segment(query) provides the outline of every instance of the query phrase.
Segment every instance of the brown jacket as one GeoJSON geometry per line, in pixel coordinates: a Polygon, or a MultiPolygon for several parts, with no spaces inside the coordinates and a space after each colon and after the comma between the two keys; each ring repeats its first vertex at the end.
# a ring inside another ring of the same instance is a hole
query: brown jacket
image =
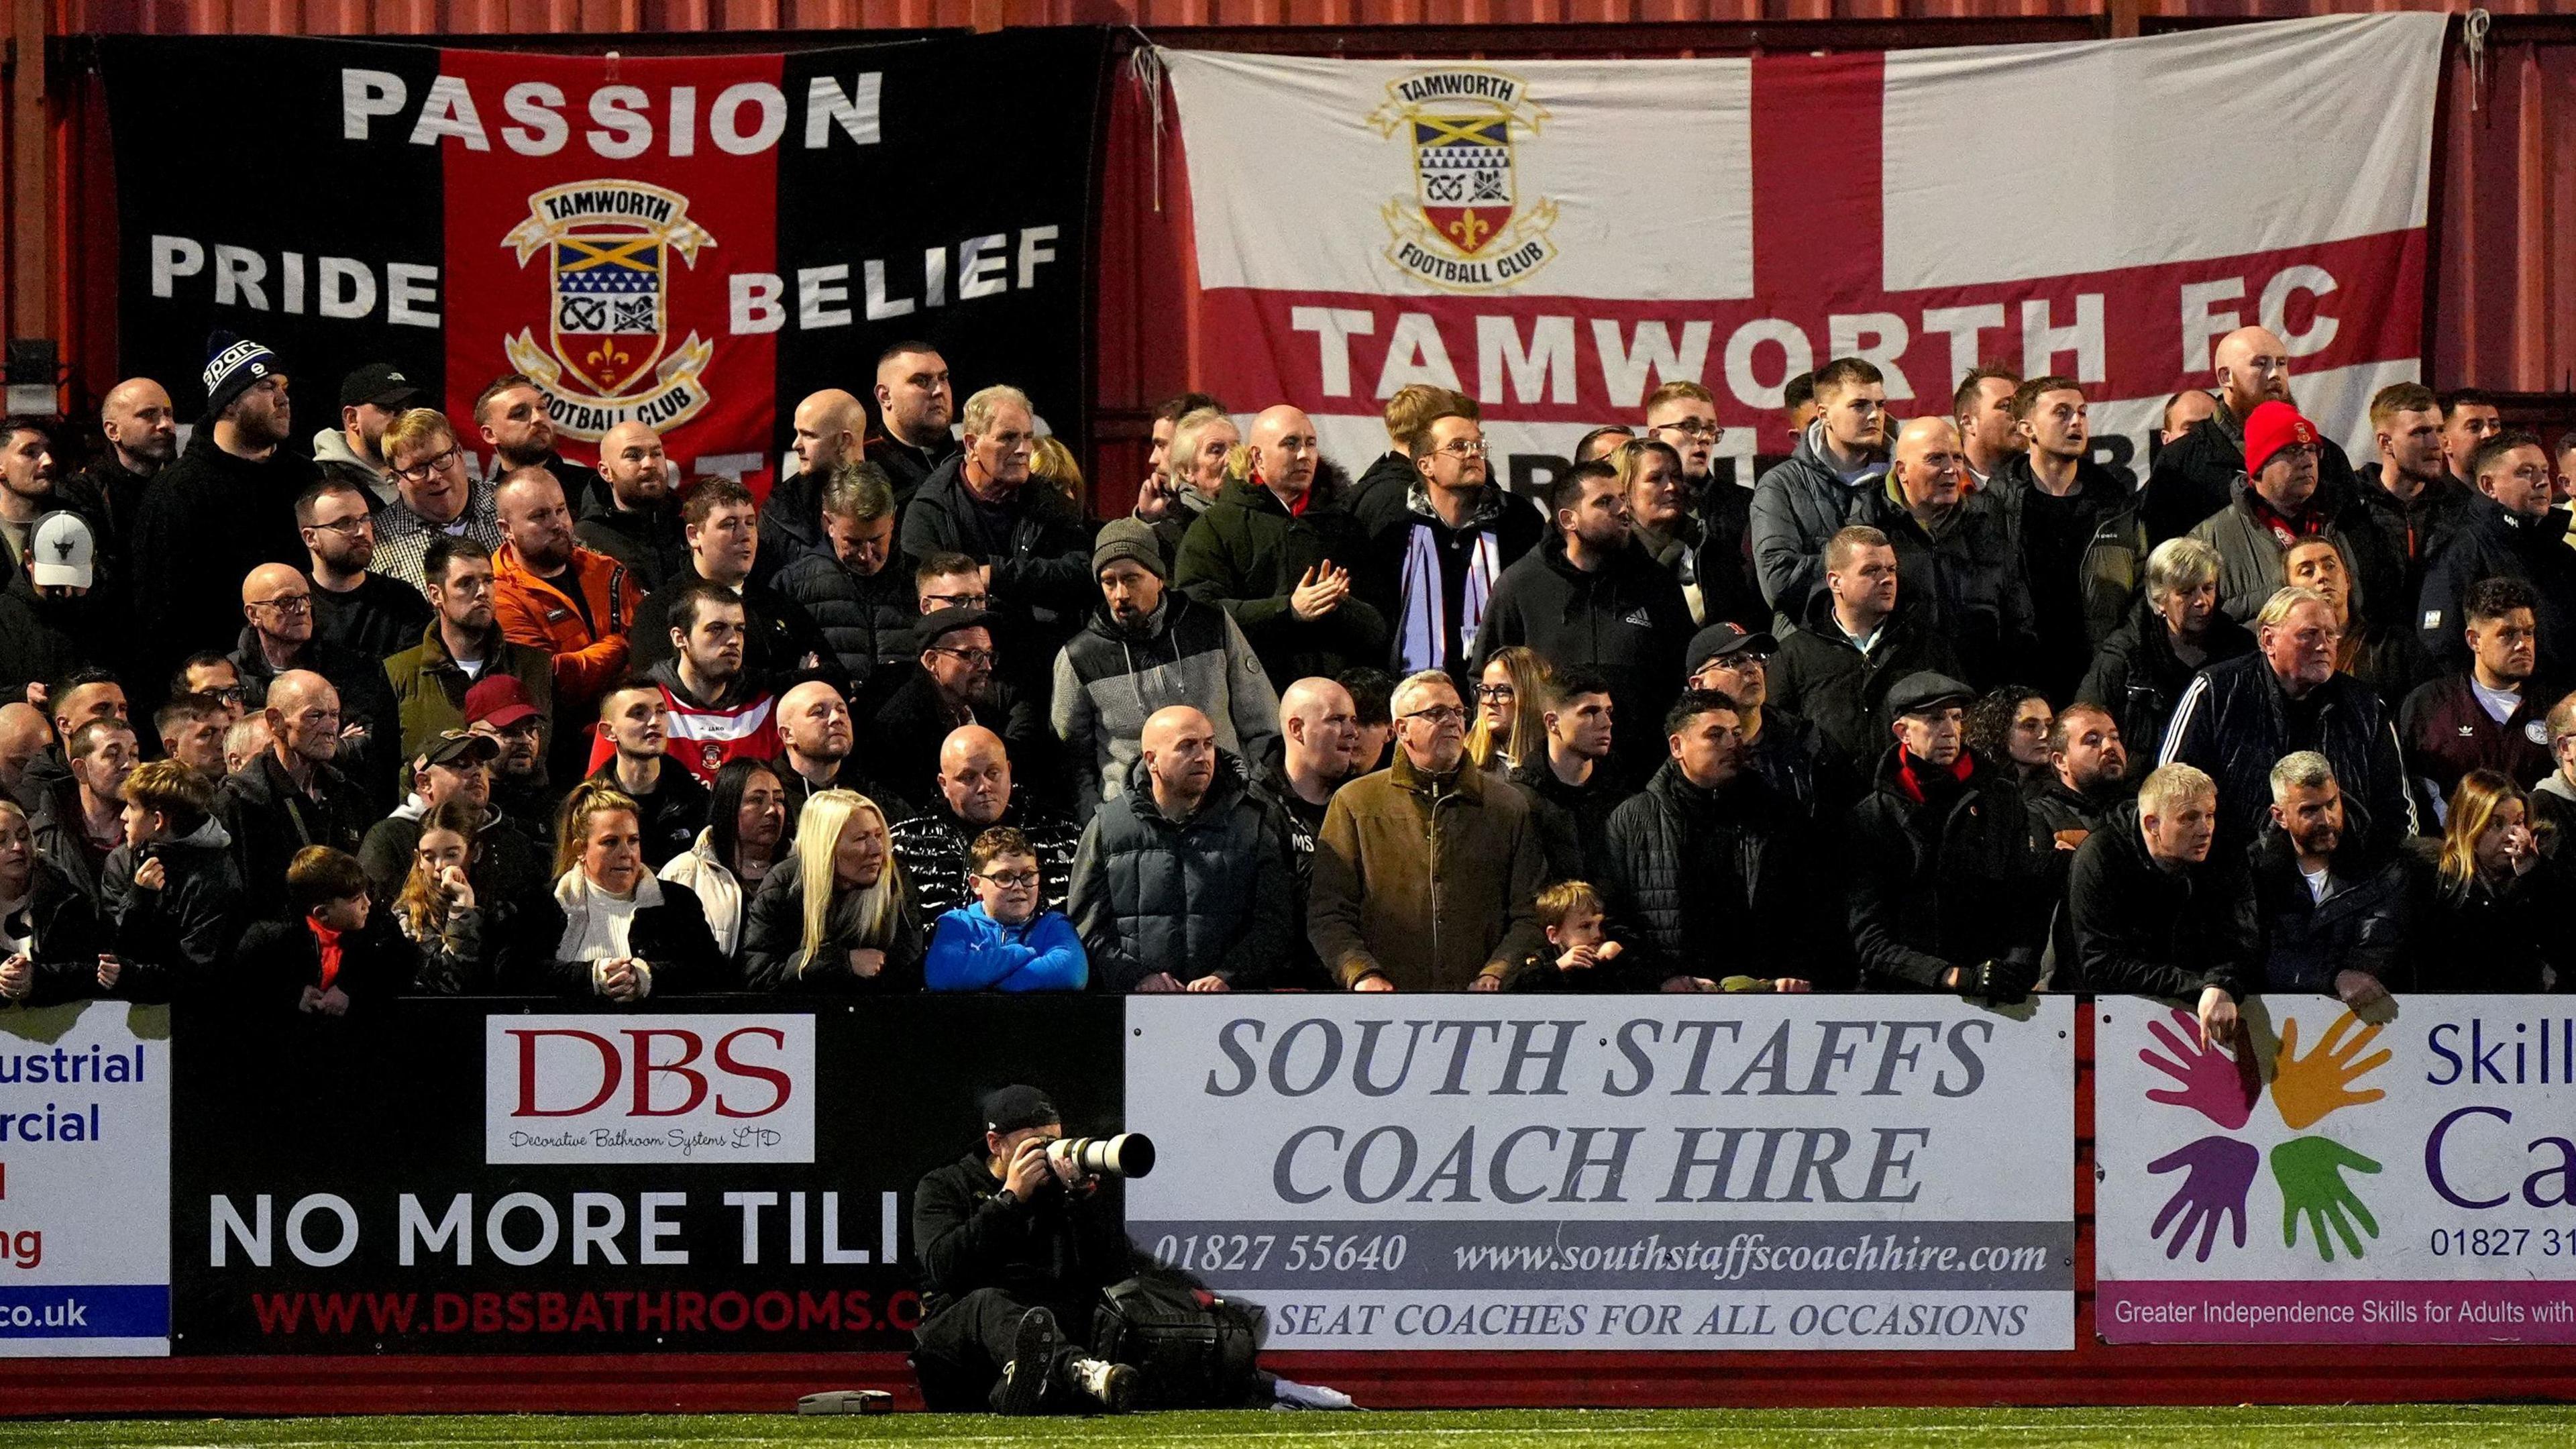
{"type": "Polygon", "coordinates": [[[1417,772],[1400,750],[1392,767],[1348,783],[1333,796],[1314,850],[1308,933],[1322,963],[1346,988],[1375,973],[1403,991],[1464,990],[1480,975],[1500,976],[1543,944],[1534,909],[1534,895],[1545,875],[1545,861],[1527,796],[1467,767],[1435,795],[1434,779],[1417,772]]]}

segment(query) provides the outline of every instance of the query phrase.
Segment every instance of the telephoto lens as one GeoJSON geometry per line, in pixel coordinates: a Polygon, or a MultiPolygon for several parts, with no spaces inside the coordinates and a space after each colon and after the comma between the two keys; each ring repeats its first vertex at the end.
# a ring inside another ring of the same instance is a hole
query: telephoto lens
{"type": "Polygon", "coordinates": [[[1051,1158],[1070,1162],[1084,1174],[1137,1178],[1148,1175],[1156,1163],[1156,1150],[1150,1138],[1140,1133],[1124,1133],[1104,1138],[1065,1138],[1050,1145],[1049,1154],[1051,1158]]]}

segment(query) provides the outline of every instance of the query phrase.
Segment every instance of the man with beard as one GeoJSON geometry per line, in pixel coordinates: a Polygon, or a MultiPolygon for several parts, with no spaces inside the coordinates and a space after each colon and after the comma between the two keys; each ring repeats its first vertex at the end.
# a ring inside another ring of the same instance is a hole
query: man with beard
{"type": "Polygon", "coordinates": [[[660,436],[646,424],[629,420],[610,429],[600,442],[599,469],[606,495],[591,497],[574,532],[578,543],[625,565],[647,591],[658,589],[687,572],[688,553],[681,508],[671,488],[669,465],[660,436]]]}
{"type": "Polygon", "coordinates": [[[2517,430],[2485,439],[2468,458],[2471,480],[2478,493],[2461,524],[2442,542],[2428,566],[2416,613],[2423,653],[2441,670],[2464,670],[2469,653],[2463,626],[2462,604],[2473,583],[2488,578],[2518,578],[2531,586],[2537,607],[2539,674],[2546,680],[2564,680],[2576,674],[2576,554],[2565,545],[2569,513],[2554,507],[2551,461],[2537,436],[2517,430]]]}
{"type": "Polygon", "coordinates": [[[1369,492],[1353,510],[1374,558],[1353,577],[1358,596],[1373,602],[1393,633],[1392,662],[1403,673],[1437,668],[1463,680],[1495,587],[1503,572],[1540,542],[1548,523],[1528,501],[1508,493],[1491,479],[1487,443],[1475,418],[1450,414],[1433,420],[1407,446],[1416,472],[1403,490],[1387,485],[1369,492]]]}
{"type": "Polygon", "coordinates": [[[41,795],[30,819],[38,854],[62,872],[94,906],[104,902],[103,872],[109,855],[122,840],[123,783],[142,760],[135,735],[122,716],[94,717],[61,735],[68,773],[41,795]]]}
{"type": "Polygon", "coordinates": [[[2098,823],[2104,813],[2127,795],[2128,754],[2116,718],[2101,705],[2077,702],[2060,712],[2052,723],[2048,743],[2052,771],[2043,788],[2028,801],[2043,830],[2061,851],[2071,852],[2098,823]]]}
{"type": "Polygon", "coordinates": [[[1335,790],[1355,773],[1357,742],[1357,708],[1347,689],[1329,678],[1310,677],[1296,681],[1281,695],[1279,717],[1280,751],[1276,761],[1252,761],[1256,782],[1284,811],[1301,906],[1309,883],[1315,839],[1335,790]]]}
{"type": "Polygon", "coordinates": [[[956,412],[948,366],[940,354],[927,343],[908,341],[895,344],[880,355],[875,372],[874,397],[882,426],[878,435],[867,442],[864,456],[886,473],[895,495],[897,517],[901,517],[919,489],[957,453],[959,447],[949,432],[956,412]]]}
{"type": "Polygon", "coordinates": [[[923,812],[890,825],[891,844],[918,920],[933,920],[976,899],[968,884],[968,852],[975,838],[997,826],[1019,830],[1035,848],[1041,877],[1039,909],[1065,910],[1080,831],[1070,820],[1024,799],[1014,788],[1014,760],[1001,737],[981,725],[959,727],[936,746],[935,770],[923,812]]]}
{"type": "Polygon", "coordinates": [[[1968,371],[1953,394],[1953,418],[1961,439],[1963,463],[1971,492],[1984,491],[2008,462],[2020,455],[2026,443],[2011,405],[2022,383],[2018,373],[2007,367],[1986,364],[1968,371]]]}
{"type": "MultiPolygon", "coordinates": [[[[666,633],[672,653],[644,676],[661,691],[666,711],[667,753],[705,785],[730,758],[770,759],[778,750],[778,727],[771,679],[748,664],[746,641],[752,625],[742,599],[722,584],[699,580],[674,589],[667,605],[666,633]]],[[[590,756],[594,770],[606,760],[604,742],[590,756]]]]}
{"type": "MultiPolygon", "coordinates": [[[[1378,607],[1354,589],[1354,573],[1367,567],[1368,539],[1338,490],[1319,478],[1320,447],[1312,421],[1299,409],[1280,404],[1255,418],[1250,435],[1251,476],[1225,482],[1216,501],[1191,525],[1176,556],[1172,579],[1188,596],[1226,611],[1255,650],[1271,683],[1376,663],[1385,657],[1388,624],[1378,607]]],[[[1448,405],[1426,396],[1425,407],[1448,405]]]]}
{"type": "Polygon", "coordinates": [[[422,408],[401,415],[388,426],[381,440],[398,496],[378,510],[376,520],[377,550],[370,568],[426,591],[424,555],[433,540],[467,538],[488,550],[499,547],[502,537],[495,512],[492,489],[472,473],[470,460],[448,420],[435,410],[422,408]]]}
{"type": "Polygon", "coordinates": [[[0,584],[16,579],[24,570],[33,547],[37,523],[50,512],[69,510],[81,515],[95,537],[106,525],[65,490],[47,424],[29,417],[0,418],[0,548],[5,548],[6,558],[0,560],[0,584]]]}
{"type": "Polygon", "coordinates": [[[584,508],[602,492],[602,475],[566,461],[555,448],[557,437],[546,394],[532,379],[516,373],[498,377],[478,396],[472,416],[483,440],[496,454],[495,472],[504,473],[523,467],[542,466],[555,474],[569,500],[582,500],[584,508]]]}
{"type": "Polygon", "coordinates": [[[854,753],[854,721],[848,702],[831,684],[809,680],[790,689],[780,698],[777,714],[782,750],[769,764],[781,783],[786,822],[782,841],[792,844],[801,810],[814,793],[836,788],[855,791],[876,800],[889,821],[908,815],[910,807],[871,778],[854,753]]]}
{"type": "MultiPolygon", "coordinates": [[[[1603,463],[1578,464],[1558,476],[1547,490],[1551,532],[1541,545],[1504,570],[1494,589],[1476,638],[1470,668],[1478,678],[1495,651],[1518,644],[1533,649],[1554,668],[1596,671],[1607,681],[1619,716],[1634,719],[1658,718],[1677,692],[1681,660],[1693,626],[1677,580],[1633,542],[1625,493],[1615,468],[1603,463]]],[[[1615,772],[1625,784],[1641,780],[1657,766],[1652,741],[1639,737],[1620,741],[1615,772]]]]}
{"type": "Polygon", "coordinates": [[[382,433],[395,418],[411,408],[422,392],[390,363],[369,363],[348,374],[341,384],[339,426],[319,430],[313,438],[313,455],[324,476],[364,488],[377,504],[392,504],[398,495],[381,448],[382,433]]]}
{"type": "Polygon", "coordinates": [[[1881,370],[1863,358],[1836,358],[1812,375],[1817,418],[1805,428],[1791,457],[1764,473],[1756,484],[1751,513],[1752,550],[1761,591],[1784,628],[1798,628],[1808,620],[1825,585],[1824,552],[1829,540],[1853,517],[1856,503],[1879,490],[1889,467],[1886,391],[1881,370]]]}
{"type": "Polygon", "coordinates": [[[794,410],[792,451],[799,461],[798,469],[775,483],[759,517],[768,546],[760,550],[753,577],[766,584],[786,567],[815,549],[822,541],[821,496],[835,470],[847,463],[861,461],[867,429],[866,407],[851,393],[834,387],[807,396],[794,410]]]}
{"type": "Polygon", "coordinates": [[[2270,822],[2250,857],[2263,946],[2262,976],[2252,987],[2267,992],[2324,994],[2359,1009],[2386,997],[2386,984],[2403,965],[2408,912],[2407,879],[2402,859],[2392,850],[2368,855],[2346,829],[2347,804],[2328,759],[2312,751],[2284,756],[2270,772],[2270,822]]]}
{"type": "Polygon", "coordinates": [[[388,807],[394,798],[395,740],[400,714],[398,702],[379,661],[315,638],[310,587],[298,570],[270,563],[252,570],[241,584],[240,599],[245,624],[231,660],[246,709],[263,709],[273,681],[291,671],[310,671],[332,684],[334,712],[341,720],[342,741],[330,758],[361,794],[361,802],[372,812],[388,807]]]}
{"type": "MultiPolygon", "coordinates": [[[[544,468],[519,468],[504,476],[494,495],[497,520],[506,540],[494,556],[496,617],[510,642],[548,650],[552,658],[554,707],[566,719],[590,718],[607,689],[627,676],[629,632],[642,591],[619,562],[575,544],[571,512],[558,480],[544,468]]],[[[568,776],[588,753],[577,737],[558,741],[552,765],[568,776]]]]}
{"type": "Polygon", "coordinates": [[[551,848],[556,814],[564,792],[554,787],[545,756],[548,719],[530,700],[518,680],[504,674],[483,678],[466,692],[465,715],[468,729],[491,738],[498,749],[492,763],[491,800],[503,819],[536,845],[551,848]]]}
{"type": "Polygon", "coordinates": [[[314,638],[372,660],[382,660],[418,641],[433,612],[420,590],[371,569],[376,547],[373,512],[366,488],[343,478],[326,477],[305,490],[295,502],[295,515],[310,567],[314,638]]]}
{"type": "Polygon", "coordinates": [[[2471,584],[2462,608],[2470,658],[2468,670],[2425,682],[2406,696],[2398,713],[2398,735],[2428,818],[2440,819],[2460,778],[2476,768],[2497,771],[2529,789],[2553,769],[2546,718],[2555,696],[2538,681],[2538,596],[2527,582],[2498,576],[2471,584]]]}
{"type": "Polygon", "coordinates": [[[2441,397],[2441,433],[2443,457],[2450,477],[2467,489],[2473,481],[2468,460],[2482,442],[2505,431],[2499,408],[2488,395],[2475,389],[2462,388],[2441,397]]]}
{"type": "Polygon", "coordinates": [[[181,694],[164,704],[153,716],[154,729],[166,755],[219,781],[230,772],[223,755],[222,737],[236,718],[233,708],[215,696],[206,694],[181,694]]]}
{"type": "Polygon", "coordinates": [[[952,732],[967,725],[989,726],[1007,743],[1012,757],[1042,780],[1051,742],[1040,710],[997,674],[991,612],[970,608],[942,608],[922,615],[915,634],[918,668],[878,711],[871,742],[884,763],[878,773],[898,794],[917,799],[937,771],[939,751],[952,732]]]}
{"type": "Polygon", "coordinates": [[[1188,704],[1202,710],[1213,724],[1217,749],[1242,761],[1266,757],[1274,746],[1278,699],[1243,633],[1226,613],[1167,587],[1165,564],[1151,526],[1131,518],[1110,521],[1097,535],[1092,560],[1104,603],[1055,661],[1051,721],[1073,775],[1077,818],[1088,820],[1103,802],[1117,798],[1129,781],[1146,721],[1165,707],[1188,704]]]}
{"type": "MultiPolygon", "coordinates": [[[[2103,535],[2134,502],[2128,484],[2091,459],[2087,401],[2078,381],[2050,374],[2029,380],[2011,395],[2008,408],[2022,446],[2006,456],[1984,485],[1999,506],[2029,594],[2039,653],[2019,672],[2057,701],[2069,697],[2091,662],[2097,637],[2118,628],[2117,610],[2127,603],[2127,590],[2099,590],[2088,564],[2095,548],[2115,541],[2103,535]],[[2118,602],[2096,599],[2102,593],[2114,593],[2118,602]]],[[[2122,576],[2132,578],[2144,562],[2140,553],[2129,552],[2121,564],[2122,576]]]]}
{"type": "Polygon", "coordinates": [[[827,643],[809,614],[773,587],[754,581],[753,573],[761,548],[758,505],[745,485],[729,477],[711,477],[692,488],[683,507],[684,533],[688,547],[688,564],[636,608],[629,631],[631,642],[630,668],[641,675],[673,660],[676,622],[669,612],[684,586],[705,582],[723,590],[745,608],[744,668],[768,688],[810,669],[828,677],[837,675],[827,643]]]}
{"type": "Polygon", "coordinates": [[[362,798],[359,786],[335,766],[342,746],[339,695],[322,675],[306,670],[290,670],[277,676],[268,688],[264,712],[271,728],[272,746],[241,773],[222,779],[216,812],[229,835],[249,906],[260,917],[278,916],[287,904],[286,871],[297,852],[310,846],[325,846],[355,854],[376,814],[362,798]]]}
{"type": "Polygon", "coordinates": [[[510,643],[498,625],[494,602],[494,577],[489,550],[472,538],[439,535],[431,539],[422,561],[434,617],[418,645],[384,662],[399,705],[404,755],[414,757],[444,732],[464,729],[464,699],[472,685],[491,675],[516,677],[541,713],[551,708],[552,660],[544,649],[510,643]]]}
{"type": "Polygon", "coordinates": [[[298,563],[305,553],[293,527],[292,501],[319,476],[312,462],[281,448],[293,428],[287,374],[277,356],[260,344],[220,332],[210,339],[210,358],[203,377],[208,399],[207,413],[181,458],[152,481],[132,535],[137,612],[143,646],[162,662],[148,673],[157,679],[168,664],[197,649],[225,647],[235,632],[225,613],[206,604],[225,596],[245,574],[262,563],[298,563]]]}
{"type": "Polygon", "coordinates": [[[649,681],[615,687],[602,702],[597,736],[611,753],[593,778],[613,780],[621,791],[637,802],[642,849],[648,868],[658,871],[663,864],[688,849],[706,823],[711,794],[706,784],[674,756],[668,730],[671,711],[663,690],[649,681]]]}
{"type": "Polygon", "coordinates": [[[99,541],[104,554],[121,566],[128,562],[128,551],[149,484],[177,455],[176,415],[167,391],[153,379],[138,377],[119,382],[103,399],[100,417],[106,449],[77,480],[74,496],[83,498],[105,522],[105,532],[99,541]]]}
{"type": "Polygon", "coordinates": [[[2447,467],[2442,406],[2433,391],[2419,383],[2398,383],[2381,389],[2371,400],[2369,415],[2374,432],[2377,461],[2358,470],[2357,488],[2367,526],[2355,528],[2362,584],[2367,598],[2408,603],[2419,597],[2424,575],[2435,550],[2465,519],[2477,494],[2447,467]]]}
{"type": "MultiPolygon", "coordinates": [[[[2197,524],[2227,508],[2235,496],[2237,476],[2257,472],[2246,460],[2247,422],[2259,404],[2272,400],[2294,410],[2289,352],[2278,336],[2262,327],[2246,327],[2226,335],[2213,352],[2218,390],[2213,412],[2178,441],[2160,450],[2140,503],[2140,518],[2153,544],[2191,531],[2197,524]]],[[[2350,460],[2334,440],[2319,437],[2316,464],[2317,511],[2332,520],[2355,498],[2350,460]]]]}
{"type": "Polygon", "coordinates": [[[411,761],[412,793],[395,812],[369,829],[358,855],[377,909],[389,909],[412,870],[425,818],[442,804],[460,799],[480,816],[475,855],[467,876],[480,902],[518,907],[544,898],[554,883],[551,846],[536,843],[520,823],[492,804],[492,768],[496,747],[490,735],[467,730],[442,733],[411,761]]]}

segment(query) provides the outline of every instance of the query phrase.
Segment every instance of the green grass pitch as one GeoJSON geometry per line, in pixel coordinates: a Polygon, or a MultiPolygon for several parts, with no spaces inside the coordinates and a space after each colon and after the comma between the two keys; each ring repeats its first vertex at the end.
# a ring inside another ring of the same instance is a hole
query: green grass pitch
{"type": "Polygon", "coordinates": [[[1041,1449],[1198,1449],[1238,1443],[1250,1449],[1693,1449],[1703,1446],[1949,1446],[1984,1443],[2031,1449],[2059,1446],[2246,1446],[2347,1449],[2353,1446],[2567,1446],[2576,1436],[2576,1407],[2426,1405],[2342,1408],[1730,1411],[1525,1411],[1296,1414],[1269,1412],[1144,1415],[1116,1419],[1007,1421],[983,1416],[908,1415],[823,1418],[754,1415],[385,1417],[0,1423],[0,1446],[114,1446],[118,1449],[338,1449],[342,1446],[415,1446],[419,1449],[482,1449],[524,1445],[741,1449],[831,1444],[886,1445],[896,1449],[1041,1449]]]}

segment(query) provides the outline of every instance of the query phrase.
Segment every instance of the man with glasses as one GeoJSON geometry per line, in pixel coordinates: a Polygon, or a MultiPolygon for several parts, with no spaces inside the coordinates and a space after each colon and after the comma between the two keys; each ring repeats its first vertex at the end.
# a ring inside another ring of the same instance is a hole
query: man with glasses
{"type": "Polygon", "coordinates": [[[970,396],[962,412],[963,450],[928,476],[904,510],[899,539],[905,552],[916,559],[953,552],[972,558],[980,568],[992,610],[1008,619],[1019,656],[1014,663],[1022,687],[1041,692],[1053,653],[1079,628],[1095,594],[1088,561],[1089,533],[1078,510],[1047,484],[1031,485],[1030,465],[1037,434],[1032,402],[1017,388],[995,385],[970,396]]]}
{"type": "Polygon", "coordinates": [[[1623,468],[1639,539],[1658,562],[1676,574],[1691,605],[1695,624],[1730,618],[1752,627],[1768,617],[1753,573],[1749,534],[1753,491],[1730,476],[1721,479],[1716,470],[1717,450],[1728,434],[1718,421],[1714,394],[1696,382],[1682,379],[1665,383],[1647,398],[1643,441],[1663,445],[1659,453],[1629,453],[1623,468]],[[1671,473],[1656,462],[1668,454],[1671,473]]]}
{"type": "Polygon", "coordinates": [[[1809,819],[1842,803],[1824,799],[1827,787],[1839,787],[1853,768],[1837,756],[1814,723],[1801,714],[1770,704],[1770,663],[1779,646],[1773,636],[1724,622],[1708,626],[1693,636],[1685,652],[1686,689],[1723,694],[1735,702],[1745,767],[1809,819]]]}
{"type": "Polygon", "coordinates": [[[447,418],[433,409],[419,408],[403,414],[387,427],[381,441],[398,496],[376,513],[376,549],[370,568],[426,592],[424,556],[436,538],[467,538],[491,551],[503,542],[491,489],[475,477],[470,460],[447,418]]]}
{"type": "Polygon", "coordinates": [[[1475,399],[1453,389],[1417,382],[1400,387],[1387,399],[1381,415],[1389,440],[1389,450],[1369,463],[1344,503],[1355,507],[1359,499],[1383,487],[1393,487],[1400,493],[1410,488],[1418,474],[1408,449],[1413,440],[1433,421],[1442,416],[1460,416],[1481,421],[1481,409],[1475,399]]]}
{"type": "Polygon", "coordinates": [[[999,672],[994,639],[996,616],[988,610],[951,606],[923,614],[915,635],[919,668],[878,708],[871,737],[871,756],[882,761],[874,771],[900,798],[918,798],[936,769],[940,749],[952,732],[969,724],[989,727],[1007,742],[1011,755],[1037,780],[1056,783],[1044,711],[999,672]]]}
{"type": "Polygon", "coordinates": [[[416,646],[385,661],[384,668],[399,705],[404,756],[415,756],[443,732],[465,728],[464,700],[474,682],[503,674],[516,678],[540,712],[551,711],[553,661],[544,649],[509,643],[497,622],[491,551],[476,539],[439,534],[432,536],[423,555],[423,569],[434,617],[416,646]]]}
{"type": "Polygon", "coordinates": [[[310,460],[282,446],[293,433],[287,374],[282,359],[257,343],[221,331],[210,340],[210,356],[203,378],[208,408],[181,457],[158,475],[144,497],[131,539],[140,654],[152,678],[195,649],[228,647],[235,630],[225,611],[209,607],[259,563],[296,563],[304,553],[293,531],[292,502],[319,474],[310,460]]]}
{"type": "Polygon", "coordinates": [[[2269,820],[2269,770],[2280,758],[2296,751],[2315,750],[2327,757],[2348,798],[2364,807],[2351,823],[2356,838],[2384,845],[2417,833],[2417,823],[2398,739],[2387,711],[2375,693],[2335,665],[2341,637],[2333,604],[2313,590],[2289,585],[2272,594],[2256,619],[2257,652],[2211,665],[2196,676],[2177,707],[2158,756],[2158,765],[2193,764],[2217,780],[2221,805],[2219,849],[2243,853],[2269,820]]]}
{"type": "Polygon", "coordinates": [[[1315,855],[1307,922],[1310,941],[1329,976],[1354,991],[1499,990],[1512,968],[1539,952],[1544,940],[1535,912],[1535,895],[1547,869],[1529,797],[1464,765],[1467,712],[1455,683],[1441,670],[1421,670],[1399,683],[1393,698],[1398,748],[1392,768],[1343,785],[1328,808],[1315,855]]]}
{"type": "Polygon", "coordinates": [[[379,661],[417,642],[433,613],[421,591],[370,569],[376,546],[371,498],[363,487],[344,478],[326,477],[304,491],[295,502],[295,517],[307,555],[312,589],[314,638],[379,661]]]}
{"type": "Polygon", "coordinates": [[[1799,438],[1794,454],[1762,475],[1755,487],[1749,526],[1754,564],[1761,591],[1783,628],[1802,626],[1824,584],[1823,556],[1826,543],[1848,521],[1858,500],[1880,487],[1889,467],[1885,386],[1880,370],[1866,359],[1845,356],[1813,373],[1813,397],[1819,414],[1799,438]]]}
{"type": "Polygon", "coordinates": [[[247,622],[230,659],[245,707],[253,711],[265,708],[272,682],[290,671],[310,671],[332,684],[342,742],[332,757],[336,766],[362,793],[362,804],[379,811],[393,803],[395,741],[401,710],[379,660],[316,638],[311,588],[301,572],[279,563],[253,569],[241,585],[242,614],[247,622]]]}
{"type": "MultiPolygon", "coordinates": [[[[2238,329],[2220,340],[2212,354],[2218,391],[2212,413],[2159,452],[2139,509],[2152,545],[2189,532],[2196,524],[2230,506],[2238,476],[2252,472],[2246,457],[2247,423],[2257,407],[2269,400],[2295,409],[2288,346],[2275,334],[2259,326],[2238,329]]],[[[2318,439],[2317,486],[2321,509],[2331,518],[2355,500],[2352,467],[2343,449],[2330,439],[2318,439]]],[[[2268,783],[2253,794],[2268,799],[2268,783]]]]}
{"type": "Polygon", "coordinates": [[[1416,471],[1406,488],[1379,487],[1360,499],[1354,511],[1374,560],[1353,575],[1354,586],[1387,620],[1393,636],[1391,659],[1402,673],[1438,668],[1462,680],[1495,586],[1504,570],[1537,545],[1547,528],[1537,508],[1493,482],[1481,425],[1472,417],[1451,414],[1430,421],[1406,447],[1416,471]]]}
{"type": "Polygon", "coordinates": [[[2219,593],[2223,609],[2243,623],[2286,581],[2284,557],[2291,545],[2318,537],[2336,543],[2348,575],[2356,554],[2351,542],[2327,508],[2320,486],[2321,432],[2287,403],[2259,403],[2244,421],[2246,472],[2238,478],[2233,502],[2192,528],[2187,536],[2210,545],[2220,557],[2219,593]]]}
{"type": "Polygon", "coordinates": [[[2485,439],[2469,456],[2467,464],[2476,493],[2460,525],[2444,537],[2427,569],[2416,613],[2424,653],[2440,671],[2465,672],[2471,659],[2462,607],[2472,582],[2491,578],[2513,578],[2528,584],[2536,597],[2539,679],[2554,682],[2576,677],[2576,553],[2566,546],[2568,511],[2554,507],[2551,461],[2538,437],[2519,429],[2485,439]]]}
{"type": "Polygon", "coordinates": [[[215,812],[227,831],[249,905],[261,917],[280,916],[287,904],[286,871],[297,852],[309,846],[326,846],[355,855],[377,813],[362,797],[359,785],[336,765],[343,749],[339,694],[322,675],[298,668],[280,674],[268,686],[264,713],[270,727],[272,746],[240,773],[221,779],[215,812]]]}

